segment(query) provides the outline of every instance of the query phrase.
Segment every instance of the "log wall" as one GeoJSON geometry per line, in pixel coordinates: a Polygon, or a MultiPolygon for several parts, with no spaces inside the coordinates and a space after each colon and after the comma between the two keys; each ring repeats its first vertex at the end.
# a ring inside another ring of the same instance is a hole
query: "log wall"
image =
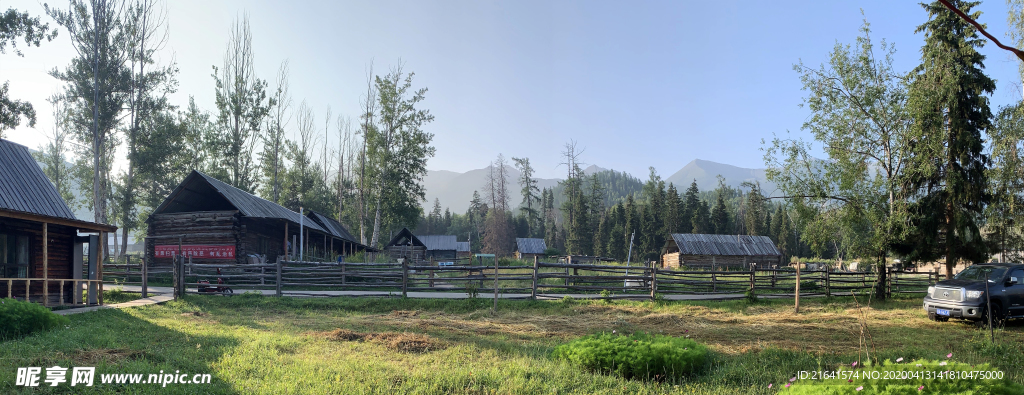
{"type": "MultiPolygon", "coordinates": [[[[46,278],[55,279],[72,279],[72,264],[74,240],[77,233],[75,229],[59,225],[49,224],[47,228],[48,242],[48,259],[46,278]]],[[[29,260],[30,264],[28,274],[29,278],[44,278],[43,266],[43,223],[9,218],[0,218],[0,233],[29,236],[29,260]]],[[[12,286],[12,294],[16,297],[23,297],[25,292],[24,283],[14,282],[12,286]]],[[[30,286],[30,295],[43,295],[43,282],[32,282],[30,286]]],[[[1,281],[0,286],[0,297],[5,297],[8,293],[6,281],[1,281]]],[[[59,285],[55,283],[49,286],[49,295],[60,294],[59,285]]],[[[71,284],[65,284],[65,295],[70,296],[71,284]]]]}
{"type": "Polygon", "coordinates": [[[240,220],[240,213],[236,211],[213,211],[209,212],[199,212],[156,214],[151,215],[148,224],[148,236],[157,238],[147,240],[145,253],[151,265],[156,267],[170,265],[173,258],[165,257],[157,258],[154,254],[156,245],[178,245],[178,238],[158,238],[162,236],[172,236],[185,235],[181,240],[181,244],[230,245],[235,245],[235,261],[228,261],[220,259],[193,258],[193,263],[245,263],[245,246],[242,242],[245,235],[245,230],[240,220]]]}

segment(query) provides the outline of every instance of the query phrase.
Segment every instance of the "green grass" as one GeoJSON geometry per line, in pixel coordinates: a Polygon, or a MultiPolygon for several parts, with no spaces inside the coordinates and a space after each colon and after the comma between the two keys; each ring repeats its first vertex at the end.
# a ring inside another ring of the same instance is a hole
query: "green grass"
{"type": "Polygon", "coordinates": [[[863,314],[869,327],[871,358],[942,359],[952,351],[955,360],[971,364],[990,363],[1020,384],[1024,379],[1024,323],[1016,322],[996,331],[997,345],[988,344],[987,333],[964,323],[927,321],[918,299],[903,299],[877,303],[861,312],[850,298],[804,299],[799,316],[792,313],[792,300],[704,302],[499,301],[497,315],[490,314],[491,301],[383,298],[284,298],[241,296],[196,296],[162,305],[70,315],[71,325],[3,343],[0,347],[0,393],[67,393],[71,387],[25,389],[13,386],[16,367],[97,366],[97,374],[171,372],[213,374],[212,385],[103,385],[98,383],[84,392],[130,393],[376,393],[467,394],[506,393],[598,393],[773,394],[786,380],[801,370],[831,370],[867,356],[858,351],[860,328],[857,317],[863,314]],[[644,332],[689,337],[709,346],[711,354],[706,368],[685,377],[661,382],[641,381],[590,372],[550,357],[554,348],[581,336],[614,330],[618,333],[644,332]],[[360,339],[405,334],[438,346],[424,353],[391,349],[385,341],[341,340],[330,332],[340,329],[360,334],[360,339]]]}

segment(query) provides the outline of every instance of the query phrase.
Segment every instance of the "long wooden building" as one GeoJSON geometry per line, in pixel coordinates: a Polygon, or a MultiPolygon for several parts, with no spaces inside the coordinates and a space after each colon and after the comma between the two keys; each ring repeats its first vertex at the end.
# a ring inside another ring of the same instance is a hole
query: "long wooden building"
{"type": "Polygon", "coordinates": [[[115,232],[117,227],[77,219],[72,211],[25,147],[0,138],[0,296],[42,303],[46,305],[89,303],[102,303],[99,293],[104,259],[101,244],[104,234],[115,232]],[[82,291],[74,292],[88,285],[88,298],[82,301],[82,291]]]}
{"type": "Polygon", "coordinates": [[[672,234],[670,238],[666,243],[662,253],[662,268],[678,268],[682,266],[690,268],[706,268],[710,269],[727,268],[749,269],[754,266],[762,268],[768,268],[780,266],[782,255],[768,236],[752,236],[701,234],[672,234]]]}
{"type": "Polygon", "coordinates": [[[353,240],[351,235],[339,222],[317,213],[311,213],[306,217],[275,203],[258,197],[197,171],[192,171],[149,217],[146,250],[147,258],[156,265],[170,264],[172,258],[180,253],[191,258],[194,263],[222,263],[227,262],[243,264],[255,259],[265,262],[275,262],[281,257],[300,258],[298,249],[301,223],[302,240],[304,245],[303,258],[335,259],[338,255],[348,255],[371,249],[353,240]]]}

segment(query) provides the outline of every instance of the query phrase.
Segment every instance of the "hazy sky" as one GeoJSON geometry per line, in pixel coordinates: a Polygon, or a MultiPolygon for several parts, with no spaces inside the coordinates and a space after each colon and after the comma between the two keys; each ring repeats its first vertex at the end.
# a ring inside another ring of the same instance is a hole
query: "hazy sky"
{"type": "MultiPolygon", "coordinates": [[[[558,167],[561,145],[572,138],[586,149],[582,161],[646,177],[648,165],[656,167],[665,178],[695,158],[748,167],[763,167],[761,140],[790,131],[797,135],[808,111],[799,107],[803,93],[792,65],[802,59],[808,66],[823,63],[837,42],[852,43],[862,22],[861,8],[872,25],[874,38],[896,43],[899,68],[909,70],[918,64],[923,36],[913,32],[927,17],[917,2],[897,1],[661,1],[349,1],[207,1],[177,0],[167,2],[169,41],[160,61],[176,61],[181,73],[175,103],[184,107],[190,95],[205,109],[214,111],[214,86],[211,65],[221,65],[233,20],[244,13],[249,14],[258,74],[272,85],[280,62],[289,60],[294,107],[305,99],[315,110],[320,123],[328,105],[337,114],[356,118],[371,60],[378,74],[401,61],[416,74],[414,86],[430,88],[422,105],[437,118],[425,128],[433,134],[437,155],[428,162],[429,169],[463,171],[485,167],[497,154],[531,158],[540,177],[560,177],[565,170],[558,167]]],[[[9,133],[11,140],[36,149],[53,123],[45,98],[60,88],[46,71],[66,67],[74,52],[63,30],[57,40],[25,51],[24,59],[9,53],[0,57],[0,80],[10,80],[12,96],[33,102],[40,115],[36,130],[23,127],[9,133]]],[[[990,43],[983,48],[988,74],[997,80],[998,89],[991,99],[994,108],[1022,98],[1015,58],[990,43]]],[[[1005,1],[983,2],[981,19],[998,38],[1006,37],[1005,1]]],[[[0,2],[0,8],[12,7],[43,16],[42,3],[21,0],[0,2]]]]}

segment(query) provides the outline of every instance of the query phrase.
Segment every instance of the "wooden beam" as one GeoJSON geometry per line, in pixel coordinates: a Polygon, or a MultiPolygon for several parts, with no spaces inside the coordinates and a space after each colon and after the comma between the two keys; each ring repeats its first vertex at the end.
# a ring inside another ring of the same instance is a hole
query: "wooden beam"
{"type": "Polygon", "coordinates": [[[44,277],[43,286],[43,305],[48,307],[48,281],[45,280],[48,279],[48,225],[45,221],[42,225],[43,227],[42,235],[43,261],[43,279],[44,277]]]}
{"type": "Polygon", "coordinates": [[[113,232],[119,229],[115,226],[76,220],[67,219],[42,215],[0,209],[0,217],[10,218],[38,222],[44,222],[71,227],[76,229],[97,232],[102,231],[113,232]]]}

